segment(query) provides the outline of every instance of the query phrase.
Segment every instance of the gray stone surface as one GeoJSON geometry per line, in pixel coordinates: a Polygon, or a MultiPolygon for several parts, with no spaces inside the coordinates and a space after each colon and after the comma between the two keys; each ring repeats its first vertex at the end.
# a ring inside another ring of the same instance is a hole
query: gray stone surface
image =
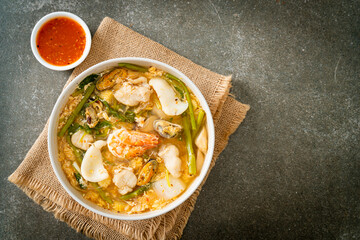
{"type": "Polygon", "coordinates": [[[61,90],[71,71],[55,72],[42,67],[31,53],[29,42],[32,27],[45,14],[60,10],[72,12],[83,18],[93,34],[104,16],[109,16],[201,65],[222,74],[233,74],[233,87],[231,91],[242,102],[250,104],[252,108],[244,122],[231,138],[228,146],[218,159],[217,163],[203,189],[183,235],[183,239],[247,239],[272,238],[291,239],[295,238],[360,239],[360,150],[359,146],[360,104],[360,1],[281,1],[222,1],[218,0],[200,1],[49,1],[45,0],[29,1],[0,1],[0,69],[2,85],[0,89],[0,185],[0,239],[86,239],[83,235],[76,232],[43,210],[6,179],[18,166],[42,129],[61,90]]]}

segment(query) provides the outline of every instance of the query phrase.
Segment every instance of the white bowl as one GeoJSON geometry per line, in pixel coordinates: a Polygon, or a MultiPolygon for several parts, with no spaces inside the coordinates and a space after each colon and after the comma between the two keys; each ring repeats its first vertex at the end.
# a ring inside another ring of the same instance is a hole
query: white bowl
{"type": "Polygon", "coordinates": [[[191,80],[178,70],[164,63],[154,60],[143,58],[132,57],[130,58],[120,58],[108,60],[97,64],[84,71],[73,80],[65,89],[61,94],[58,99],[51,114],[48,132],[48,148],[52,166],[58,179],[67,192],[80,204],[86,208],[98,214],[115,219],[128,220],[138,220],[152,218],[168,212],[181,204],[193,194],[203,180],[209,168],[212,159],[215,139],[215,134],[213,121],[211,113],[205,99],[199,90],[191,80]],[[109,68],[117,66],[117,64],[122,62],[125,63],[130,63],[146,67],[153,66],[165,71],[181,79],[196,96],[198,98],[203,109],[206,113],[207,121],[208,139],[208,151],[203,166],[199,175],[194,180],[184,193],[175,200],[160,210],[137,214],[118,214],[105,209],[83,198],[80,192],[75,189],[69,182],[66,177],[58,160],[57,131],[57,127],[60,113],[67,101],[69,97],[74,91],[82,80],[87,76],[94,73],[98,73],[109,68]]]}
{"type": "Polygon", "coordinates": [[[79,17],[74,14],[67,12],[54,12],[45,16],[39,20],[35,26],[32,31],[30,42],[32,51],[37,60],[44,66],[50,69],[59,71],[68,70],[74,68],[83,62],[87,56],[90,50],[91,46],[91,34],[88,27],[84,21],[79,17]],[[84,29],[86,37],[86,41],[85,48],[81,57],[75,62],[69,65],[63,66],[59,66],[53,65],[45,61],[40,55],[36,46],[36,40],[38,32],[43,25],[47,22],[52,19],[56,18],[59,17],[66,17],[71,19],[75,21],[80,24],[83,29],[84,29]]]}

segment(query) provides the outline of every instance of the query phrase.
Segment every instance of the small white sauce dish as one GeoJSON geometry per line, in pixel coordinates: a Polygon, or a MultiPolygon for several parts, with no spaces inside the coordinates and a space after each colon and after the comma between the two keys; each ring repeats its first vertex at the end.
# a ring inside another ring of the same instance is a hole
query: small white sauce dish
{"type": "Polygon", "coordinates": [[[91,46],[91,34],[89,29],[85,22],[81,18],[74,14],[67,12],[54,12],[45,16],[38,21],[32,31],[30,42],[32,51],[37,60],[44,66],[50,69],[58,71],[62,71],[72,69],[74,68],[83,62],[87,56],[90,50],[91,46]],[[56,18],[59,17],[64,17],[69,18],[75,21],[80,24],[80,25],[84,30],[86,37],[86,41],[85,48],[82,55],[78,60],[73,63],[69,65],[63,66],[59,66],[53,65],[45,61],[40,55],[36,46],[37,35],[42,26],[47,22],[52,19],[56,18]]]}
{"type": "Polygon", "coordinates": [[[48,147],[51,164],[56,175],[61,184],[70,196],[87,209],[103,216],[115,219],[126,220],[139,220],[151,218],[167,213],[177,207],[188,199],[195,191],[204,179],[208,171],[213,155],[215,140],[215,133],[213,119],[208,105],[204,97],[200,91],[191,80],[178,70],[164,63],[151,59],[132,57],[124,58],[111,59],[97,64],[84,71],[71,82],[60,95],[53,109],[50,119],[48,131],[48,147]],[[59,119],[59,115],[67,102],[69,97],[75,90],[80,82],[86,77],[91,74],[100,72],[110,68],[118,66],[118,63],[129,63],[147,67],[153,66],[171,74],[182,80],[186,85],[196,96],[200,102],[201,106],[206,113],[208,136],[208,151],[201,170],[190,186],[176,199],[167,205],[163,209],[137,214],[125,214],[115,213],[105,209],[88,200],[84,199],[81,193],[74,188],[69,182],[64,173],[61,164],[58,160],[57,129],[59,119]]]}

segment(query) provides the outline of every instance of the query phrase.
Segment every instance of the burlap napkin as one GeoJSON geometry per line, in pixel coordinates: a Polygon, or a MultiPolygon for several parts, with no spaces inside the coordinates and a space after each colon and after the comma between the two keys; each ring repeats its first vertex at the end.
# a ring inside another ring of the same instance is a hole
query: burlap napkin
{"type": "MultiPolygon", "coordinates": [[[[26,194],[47,211],[52,212],[55,217],[65,222],[73,228],[91,237],[101,239],[175,239],[180,237],[191,213],[202,185],[206,179],[191,197],[185,203],[168,213],[152,219],[137,221],[121,221],[104,217],[87,210],[71,198],[61,186],[53,172],[48,155],[47,142],[47,124],[44,129],[16,171],[8,179],[23,190],[26,194]]],[[[159,44],[139,34],[109,18],[105,18],[102,22],[94,36],[90,54],[82,64],[74,70],[67,83],[87,68],[97,63],[108,59],[120,57],[146,57],[164,62],[180,70],[192,80],[201,90],[207,101],[214,117],[216,132],[216,144],[213,158],[210,170],[214,165],[217,157],[227,144],[229,136],[234,132],[245,117],[249,107],[228,96],[230,87],[231,77],[219,75],[204,68],[179,55],[159,44]],[[221,123],[217,122],[221,117],[221,123]]]]}

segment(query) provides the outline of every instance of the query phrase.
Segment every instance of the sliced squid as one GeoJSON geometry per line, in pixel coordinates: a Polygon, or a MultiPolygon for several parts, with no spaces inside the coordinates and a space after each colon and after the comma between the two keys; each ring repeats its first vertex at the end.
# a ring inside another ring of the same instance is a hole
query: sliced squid
{"type": "Polygon", "coordinates": [[[107,171],[104,167],[103,162],[101,151],[101,148],[106,145],[106,141],[96,141],[86,152],[83,159],[81,166],[81,173],[84,178],[88,181],[93,182],[98,182],[106,179],[110,176],[109,175],[107,171]]]}
{"type": "Polygon", "coordinates": [[[178,148],[174,145],[170,144],[166,144],[161,146],[158,154],[164,161],[166,169],[170,172],[170,174],[176,178],[180,177],[181,175],[181,160],[179,157],[179,152],[178,148]]]}
{"type": "Polygon", "coordinates": [[[204,126],[195,140],[195,144],[198,148],[203,154],[206,154],[207,150],[207,146],[208,142],[207,137],[207,131],[205,126],[204,126]]]}
{"type": "Polygon", "coordinates": [[[172,177],[173,176],[169,176],[170,188],[167,181],[165,178],[164,178],[157,181],[152,184],[154,190],[157,195],[165,200],[171,199],[178,196],[179,195],[185,190],[186,186],[181,179],[172,177]]]}
{"type": "Polygon", "coordinates": [[[165,80],[161,78],[152,78],[149,82],[150,86],[152,86],[156,93],[160,101],[162,107],[162,111],[166,114],[171,116],[175,115],[179,115],[183,113],[188,107],[188,103],[185,101],[181,101],[173,89],[166,80],[165,80]]]}
{"type": "Polygon", "coordinates": [[[94,142],[94,139],[92,135],[91,134],[87,134],[84,130],[79,130],[72,135],[71,140],[71,141],[74,146],[83,150],[87,150],[89,149],[91,144],[94,142]]]}
{"type": "Polygon", "coordinates": [[[198,149],[197,151],[196,160],[196,167],[199,172],[200,172],[204,162],[205,158],[204,154],[198,149]]]}

